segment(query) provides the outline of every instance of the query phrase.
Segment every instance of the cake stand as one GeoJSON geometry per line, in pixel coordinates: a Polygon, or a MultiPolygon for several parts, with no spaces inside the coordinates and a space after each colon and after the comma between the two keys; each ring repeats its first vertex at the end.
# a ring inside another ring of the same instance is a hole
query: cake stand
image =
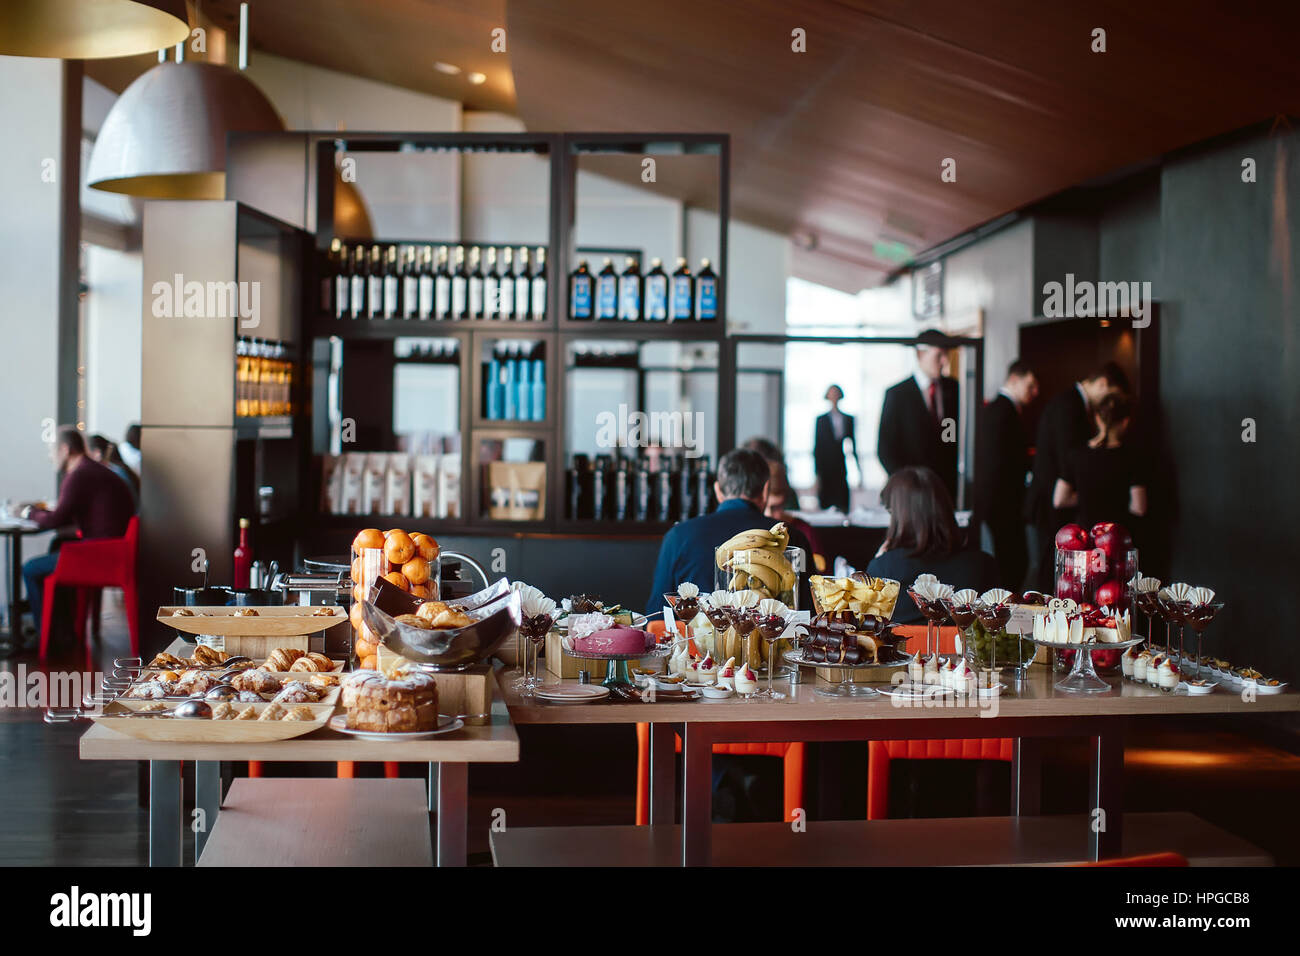
{"type": "Polygon", "coordinates": [[[628,671],[627,662],[649,658],[661,658],[669,656],[672,650],[672,644],[656,644],[643,653],[633,654],[605,654],[593,652],[574,652],[561,643],[561,647],[565,654],[576,659],[606,661],[607,665],[607,674],[601,685],[611,688],[619,685],[636,686],[628,671]]]}
{"type": "Polygon", "coordinates": [[[1059,651],[1071,650],[1076,651],[1073,667],[1067,676],[1054,685],[1055,689],[1068,693],[1095,694],[1109,693],[1112,689],[1111,685],[1097,675],[1093,665],[1091,651],[1103,649],[1125,649],[1146,642],[1146,636],[1131,637],[1128,641],[1110,642],[1060,643],[1035,639],[1030,635],[1022,635],[1023,640],[1028,640],[1037,645],[1059,651]]]}
{"type": "Polygon", "coordinates": [[[880,693],[876,688],[852,682],[849,678],[852,672],[879,669],[895,669],[906,666],[907,660],[884,663],[847,664],[828,662],[819,662],[807,659],[802,656],[802,649],[791,649],[782,655],[786,662],[796,666],[822,668],[840,672],[839,680],[828,688],[816,687],[814,694],[830,697],[867,699],[878,697],[880,693]]]}

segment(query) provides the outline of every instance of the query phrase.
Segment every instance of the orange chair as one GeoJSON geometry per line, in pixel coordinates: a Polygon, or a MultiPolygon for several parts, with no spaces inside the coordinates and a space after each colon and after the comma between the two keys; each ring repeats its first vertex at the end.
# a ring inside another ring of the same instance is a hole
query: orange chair
{"type": "MultiPolygon", "coordinates": [[[[912,740],[898,741],[870,741],[868,749],[867,804],[867,820],[887,819],[890,763],[892,759],[930,759],[1013,760],[1014,742],[1012,738],[987,738],[983,739],[912,740]]],[[[906,647],[909,652],[923,650],[926,633],[925,625],[897,627],[895,632],[906,638],[906,647]]],[[[939,632],[940,653],[954,653],[957,627],[940,627],[939,632]]]]}
{"type": "MultiPolygon", "coordinates": [[[[762,742],[758,743],[714,743],[713,754],[774,756],[783,759],[783,790],[784,818],[788,823],[794,819],[794,812],[803,807],[804,788],[803,784],[806,746],[803,742],[762,742]]],[[[649,821],[649,723],[638,723],[636,727],[638,747],[636,818],[637,825],[647,825],[649,821]]],[[[647,629],[659,638],[667,631],[664,621],[651,621],[647,629]]],[[[682,742],[680,736],[675,734],[676,750],[681,752],[682,742]]],[[[685,635],[685,624],[677,621],[679,634],[685,635]]]]}

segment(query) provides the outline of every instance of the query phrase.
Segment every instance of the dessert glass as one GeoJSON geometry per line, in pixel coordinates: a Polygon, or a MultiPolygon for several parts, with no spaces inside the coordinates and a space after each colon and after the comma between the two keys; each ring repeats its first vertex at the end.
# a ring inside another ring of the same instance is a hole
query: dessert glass
{"type": "Polygon", "coordinates": [[[1165,653],[1181,663],[1183,642],[1182,629],[1185,613],[1188,609],[1189,605],[1172,597],[1167,590],[1162,589],[1158,597],[1158,606],[1160,618],[1166,623],[1166,630],[1165,653]],[[1178,652],[1175,654],[1173,634],[1175,625],[1178,625],[1178,652]]]}
{"type": "Polygon", "coordinates": [[[948,619],[949,613],[942,599],[928,600],[920,595],[913,589],[909,587],[908,592],[918,610],[926,620],[927,627],[926,640],[926,659],[939,655],[939,626],[942,621],[948,619]]]}
{"type": "Polygon", "coordinates": [[[1193,630],[1196,636],[1196,667],[1193,671],[1189,671],[1184,667],[1182,672],[1188,676],[1195,677],[1200,676],[1200,672],[1202,653],[1202,635],[1224,606],[1224,600],[1216,598],[1207,602],[1188,605],[1183,615],[1184,623],[1193,630]]]}
{"type": "Polygon", "coordinates": [[[759,617],[755,625],[759,645],[766,648],[767,670],[767,687],[751,696],[757,699],[783,699],[788,695],[774,690],[772,686],[775,673],[774,655],[780,643],[780,638],[787,626],[785,619],[778,616],[759,617]]]}
{"type": "Polygon", "coordinates": [[[526,656],[524,675],[514,683],[520,688],[521,696],[533,696],[534,689],[542,683],[538,671],[539,650],[554,623],[554,618],[546,614],[540,614],[530,618],[523,618],[517,630],[517,638],[523,638],[525,655],[531,650],[531,669],[526,656]]]}
{"type": "Polygon", "coordinates": [[[1160,613],[1158,591],[1133,591],[1133,602],[1136,610],[1147,618],[1148,622],[1147,642],[1149,646],[1154,646],[1154,620],[1160,613]]]}

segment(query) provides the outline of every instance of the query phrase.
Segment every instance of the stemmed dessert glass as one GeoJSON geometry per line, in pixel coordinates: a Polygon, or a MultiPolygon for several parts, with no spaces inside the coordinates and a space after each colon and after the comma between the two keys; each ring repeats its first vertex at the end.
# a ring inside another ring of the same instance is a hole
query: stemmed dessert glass
{"type": "Polygon", "coordinates": [[[1202,635],[1224,606],[1224,600],[1216,598],[1206,602],[1186,606],[1183,615],[1184,623],[1194,631],[1196,636],[1196,670],[1191,676],[1199,676],[1202,656],[1202,635]]]}
{"type": "Polygon", "coordinates": [[[517,633],[524,639],[525,669],[523,677],[514,683],[522,697],[533,697],[534,689],[542,683],[538,674],[539,652],[541,645],[554,623],[552,615],[540,614],[533,617],[522,618],[517,633]],[[529,668],[528,651],[531,646],[531,668],[529,668]]]}
{"type": "Polygon", "coordinates": [[[939,624],[948,618],[949,613],[941,598],[929,600],[921,596],[913,589],[909,587],[908,592],[918,610],[926,620],[927,624],[926,643],[926,659],[938,655],[940,646],[939,637],[939,624]]]}
{"type": "Polygon", "coordinates": [[[1178,624],[1178,652],[1176,660],[1181,661],[1183,654],[1183,643],[1182,626],[1185,622],[1184,616],[1188,608],[1187,604],[1174,598],[1165,589],[1158,594],[1158,606],[1161,619],[1166,623],[1166,643],[1165,652],[1169,657],[1174,657],[1173,644],[1173,636],[1174,626],[1178,624]]]}
{"type": "Polygon", "coordinates": [[[1133,597],[1136,609],[1148,619],[1148,626],[1147,643],[1154,648],[1154,620],[1160,613],[1159,595],[1157,589],[1147,591],[1135,591],[1133,597]]]}
{"type": "Polygon", "coordinates": [[[977,617],[977,607],[978,601],[965,602],[956,600],[952,597],[940,599],[948,615],[962,634],[963,642],[968,645],[971,640],[969,629],[977,617]]]}
{"type": "MultiPolygon", "coordinates": [[[[973,605],[974,614],[990,635],[990,659],[989,666],[991,670],[997,670],[997,644],[996,635],[1003,630],[1010,619],[1012,614],[1012,607],[1007,603],[1003,602],[992,604],[979,601],[973,605]]],[[[1018,659],[1015,663],[1020,667],[1021,663],[1018,659]]]]}
{"type": "Polygon", "coordinates": [[[765,642],[767,647],[767,688],[754,694],[752,698],[780,700],[788,695],[774,690],[772,686],[775,673],[774,654],[780,639],[787,626],[785,619],[778,615],[771,615],[757,619],[755,626],[760,639],[760,645],[765,642]]]}
{"type": "Polygon", "coordinates": [[[714,647],[706,649],[697,645],[697,651],[702,654],[712,652],[720,652],[722,647],[718,646],[735,619],[736,615],[732,608],[724,606],[717,606],[710,604],[705,610],[705,614],[714,630],[714,647]]]}

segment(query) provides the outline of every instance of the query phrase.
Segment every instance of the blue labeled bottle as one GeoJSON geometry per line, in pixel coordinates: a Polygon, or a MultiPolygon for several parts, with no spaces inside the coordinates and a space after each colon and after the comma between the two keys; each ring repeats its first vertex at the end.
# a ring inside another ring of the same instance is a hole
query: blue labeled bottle
{"type": "Polygon", "coordinates": [[[517,350],[513,346],[505,364],[505,368],[503,388],[503,417],[507,420],[517,420],[519,416],[517,402],[518,393],[517,388],[518,371],[520,360],[517,355],[517,350]]]}
{"type": "Polygon", "coordinates": [[[595,320],[616,320],[618,316],[618,277],[612,264],[612,259],[606,256],[602,269],[596,279],[595,314],[595,320]]]}
{"type": "Polygon", "coordinates": [[[697,317],[698,321],[711,321],[717,319],[717,277],[710,266],[710,262],[707,258],[702,260],[701,268],[696,280],[697,317]]]}
{"type": "Polygon", "coordinates": [[[500,388],[502,373],[501,361],[495,348],[488,364],[488,371],[486,393],[486,419],[491,420],[499,420],[502,416],[502,401],[503,397],[500,388]]]}
{"type": "Polygon", "coordinates": [[[591,320],[593,316],[594,305],[593,278],[590,273],[587,262],[584,260],[579,262],[578,267],[570,274],[569,283],[570,318],[576,320],[591,320]]]}
{"type": "Polygon", "coordinates": [[[546,381],[544,360],[536,357],[532,362],[533,367],[531,379],[531,401],[532,421],[544,421],[546,417],[546,381]]]}

